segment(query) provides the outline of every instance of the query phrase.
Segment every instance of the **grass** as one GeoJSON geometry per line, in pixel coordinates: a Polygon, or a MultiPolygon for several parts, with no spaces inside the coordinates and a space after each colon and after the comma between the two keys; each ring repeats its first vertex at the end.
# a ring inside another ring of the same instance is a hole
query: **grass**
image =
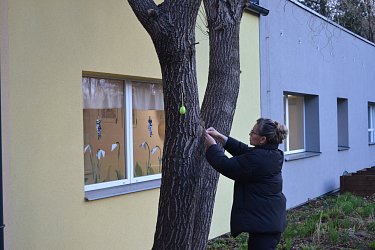
{"type": "MultiPolygon", "coordinates": [[[[342,195],[335,194],[326,196],[312,200],[307,204],[295,209],[288,210],[287,217],[288,225],[282,236],[278,249],[282,250],[297,249],[307,249],[305,250],[320,249],[375,249],[375,196],[364,198],[347,193],[342,195]]],[[[214,239],[210,240],[207,249],[210,250],[221,250],[225,249],[232,250],[236,250],[247,249],[247,234],[244,233],[236,238],[232,238],[227,234],[214,239]]]]}

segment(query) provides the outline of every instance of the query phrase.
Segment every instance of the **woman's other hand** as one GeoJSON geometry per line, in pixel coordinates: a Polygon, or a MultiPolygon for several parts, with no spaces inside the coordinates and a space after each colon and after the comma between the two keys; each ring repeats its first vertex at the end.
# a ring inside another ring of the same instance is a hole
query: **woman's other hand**
{"type": "Polygon", "coordinates": [[[216,142],[214,138],[208,133],[207,132],[206,130],[203,134],[205,140],[204,144],[205,142],[205,148],[206,150],[211,146],[215,144],[216,144],[216,142]]]}
{"type": "Polygon", "coordinates": [[[221,134],[213,127],[211,127],[206,130],[206,131],[208,134],[216,139],[216,137],[217,137],[221,134]]]}
{"type": "Polygon", "coordinates": [[[215,128],[211,127],[207,129],[206,132],[217,141],[221,143],[223,145],[225,144],[228,138],[222,134],[218,132],[215,128]]]}

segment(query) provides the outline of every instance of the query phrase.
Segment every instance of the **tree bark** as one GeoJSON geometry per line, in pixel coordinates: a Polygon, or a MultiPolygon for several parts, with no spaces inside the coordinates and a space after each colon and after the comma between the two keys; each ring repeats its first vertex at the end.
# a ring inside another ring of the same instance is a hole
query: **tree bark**
{"type": "MultiPolygon", "coordinates": [[[[231,129],[237,102],[240,84],[240,65],[239,42],[240,23],[245,5],[245,1],[236,1],[204,0],[205,11],[207,16],[210,49],[209,72],[208,81],[202,106],[201,115],[207,127],[213,126],[221,133],[228,135],[231,129]]],[[[193,249],[206,249],[208,236],[211,224],[213,210],[219,174],[205,161],[202,167],[203,173],[199,176],[200,192],[200,197],[197,206],[198,212],[195,217],[194,242],[193,249]]]]}
{"type": "Polygon", "coordinates": [[[201,0],[193,0],[165,1],[158,6],[152,1],[129,0],[130,5],[139,20],[148,32],[154,44],[160,63],[163,82],[164,104],[166,119],[166,133],[164,145],[162,177],[156,230],[152,249],[192,249],[194,222],[194,216],[196,209],[197,177],[200,172],[199,168],[202,163],[203,142],[201,136],[203,131],[200,120],[200,114],[196,73],[195,46],[195,24],[201,0]],[[182,98],[187,111],[184,115],[179,114],[179,109],[182,104],[182,98]]]}
{"type": "Polygon", "coordinates": [[[159,60],[163,80],[164,100],[166,119],[166,133],[164,145],[162,177],[156,230],[152,249],[206,249],[217,185],[218,175],[207,163],[204,157],[202,120],[208,126],[214,126],[223,133],[228,134],[232,124],[239,88],[239,27],[245,1],[221,0],[206,0],[205,5],[209,25],[210,51],[210,59],[209,78],[201,114],[199,106],[196,72],[195,47],[195,25],[201,0],[193,0],[165,1],[158,6],[151,0],[128,0],[135,14],[149,34],[154,44],[159,60]],[[178,112],[182,102],[182,95],[187,111],[184,116],[178,112]]]}

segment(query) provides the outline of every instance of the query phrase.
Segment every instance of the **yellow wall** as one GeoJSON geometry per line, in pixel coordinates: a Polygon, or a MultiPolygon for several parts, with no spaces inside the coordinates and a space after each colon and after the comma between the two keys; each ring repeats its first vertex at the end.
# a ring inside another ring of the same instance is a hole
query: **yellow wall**
{"type": "MultiPolygon", "coordinates": [[[[249,13],[245,12],[242,19],[241,26],[240,44],[241,82],[240,91],[237,103],[237,107],[231,132],[231,136],[244,142],[249,144],[249,133],[253,125],[260,116],[260,86],[259,51],[259,17],[249,13]]],[[[221,175],[219,181],[216,198],[211,228],[209,237],[213,238],[230,231],[229,223],[230,221],[230,211],[232,203],[233,181],[221,175]]],[[[203,100],[205,88],[207,80],[209,56],[208,38],[203,32],[197,30],[197,55],[198,78],[199,86],[199,93],[200,101],[203,100]]],[[[198,26],[203,27],[205,25],[198,20],[198,26]]]]}
{"type": "MultiPolygon", "coordinates": [[[[151,249],[156,220],[159,189],[119,196],[91,202],[84,201],[83,181],[84,177],[83,161],[82,71],[106,72],[116,74],[160,78],[160,70],[156,54],[150,39],[135,17],[125,0],[80,0],[72,1],[50,0],[0,0],[1,67],[3,155],[5,206],[5,239],[6,249],[151,249]]],[[[257,17],[245,14],[242,29],[243,34],[241,42],[242,86],[232,134],[246,141],[250,123],[259,115],[259,89],[258,24],[257,17]]],[[[232,182],[221,178],[216,201],[211,237],[228,231],[232,186],[232,182]]],[[[199,50],[199,79],[201,86],[205,85],[207,55],[199,50]]],[[[206,45],[200,40],[202,49],[206,45]]]]}
{"type": "MultiPolygon", "coordinates": [[[[1,110],[2,122],[1,126],[2,134],[2,165],[3,169],[2,173],[3,183],[3,214],[5,218],[10,218],[11,214],[11,209],[10,205],[11,193],[4,190],[4,187],[9,187],[11,182],[10,173],[10,158],[9,156],[10,148],[3,145],[10,145],[10,138],[9,133],[11,124],[7,121],[4,120],[10,117],[10,113],[9,109],[4,108],[9,101],[9,84],[4,84],[9,82],[8,38],[8,5],[7,0],[0,0],[0,72],[1,94],[1,110]]],[[[9,226],[10,231],[11,230],[12,226],[9,226]]],[[[8,231],[8,226],[7,229],[3,229],[8,231]]]]}

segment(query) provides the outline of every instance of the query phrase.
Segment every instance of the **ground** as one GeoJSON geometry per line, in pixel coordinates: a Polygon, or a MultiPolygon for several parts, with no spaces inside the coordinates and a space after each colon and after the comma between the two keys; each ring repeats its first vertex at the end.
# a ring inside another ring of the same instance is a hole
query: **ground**
{"type": "MultiPolygon", "coordinates": [[[[359,249],[363,250],[368,249],[375,249],[375,194],[369,197],[361,197],[350,194],[341,194],[335,193],[312,200],[300,207],[288,210],[288,225],[282,236],[278,249],[359,249]]],[[[234,250],[247,249],[247,234],[243,233],[235,239],[226,234],[214,239],[209,240],[208,250],[218,249],[222,250],[227,249],[234,250]]]]}

